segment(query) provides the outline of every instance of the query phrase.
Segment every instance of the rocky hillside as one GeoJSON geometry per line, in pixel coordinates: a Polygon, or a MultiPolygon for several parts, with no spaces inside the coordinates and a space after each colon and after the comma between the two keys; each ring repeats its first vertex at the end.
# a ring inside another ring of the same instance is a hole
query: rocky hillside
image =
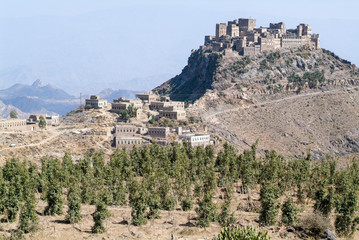
{"type": "Polygon", "coordinates": [[[286,155],[296,155],[311,149],[316,157],[330,154],[345,155],[359,151],[359,87],[359,70],[349,62],[340,58],[330,51],[322,49],[316,50],[309,50],[304,48],[294,51],[286,51],[265,53],[252,57],[243,57],[229,50],[219,53],[206,52],[199,50],[192,52],[187,65],[180,74],[155,89],[159,94],[167,94],[176,100],[197,100],[189,109],[192,115],[200,118],[208,125],[211,132],[243,149],[252,144],[258,139],[260,147],[264,149],[276,149],[286,155]]]}

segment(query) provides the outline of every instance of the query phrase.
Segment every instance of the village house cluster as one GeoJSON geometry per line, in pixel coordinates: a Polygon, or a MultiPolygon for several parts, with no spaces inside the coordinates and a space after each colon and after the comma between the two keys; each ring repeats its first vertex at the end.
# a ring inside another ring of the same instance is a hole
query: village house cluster
{"type": "Polygon", "coordinates": [[[177,142],[181,143],[183,140],[187,141],[189,145],[193,147],[200,146],[205,146],[203,147],[214,143],[211,140],[210,135],[206,133],[193,133],[188,129],[182,129],[182,127],[177,127],[172,129],[168,127],[148,127],[148,128],[140,126],[124,124],[116,125],[115,130],[114,138],[114,142],[117,147],[128,145],[138,145],[147,144],[153,142],[163,145],[173,142],[177,142]]]}
{"type": "Polygon", "coordinates": [[[136,118],[140,119],[147,115],[148,118],[148,112],[160,118],[164,118],[163,117],[176,120],[186,120],[186,113],[185,109],[184,102],[175,101],[171,101],[169,97],[161,97],[151,92],[144,92],[146,93],[136,94],[137,99],[127,99],[123,97],[113,100],[113,103],[108,103],[108,101],[104,99],[100,99],[100,97],[96,95],[91,95],[90,98],[85,100],[85,109],[105,109],[116,113],[120,113],[125,110],[129,110],[131,108],[136,110],[136,118]]]}
{"type": "Polygon", "coordinates": [[[144,92],[146,93],[136,94],[137,99],[127,99],[123,97],[114,100],[110,103],[96,95],[92,95],[89,99],[86,99],[85,109],[103,109],[120,114],[124,111],[130,111],[135,112],[135,116],[132,116],[135,122],[130,124],[127,122],[115,126],[113,142],[115,146],[138,145],[146,144],[153,142],[164,145],[175,141],[180,142],[185,140],[192,146],[208,146],[211,142],[210,135],[203,133],[191,133],[190,129],[183,129],[179,126],[173,128],[167,127],[157,127],[149,125],[148,123],[152,118],[159,119],[165,118],[177,121],[182,121],[187,120],[185,108],[185,103],[180,101],[171,101],[170,97],[162,96],[161,97],[151,92],[144,92]]]}
{"type": "Polygon", "coordinates": [[[227,49],[231,49],[237,51],[240,55],[249,56],[254,55],[261,52],[272,51],[280,49],[285,49],[298,48],[303,46],[307,46],[314,49],[320,49],[320,34],[312,34],[312,28],[307,24],[299,24],[296,29],[286,29],[284,22],[276,23],[270,23],[269,27],[256,27],[256,19],[249,19],[239,18],[239,19],[227,22],[229,24],[223,23],[216,24],[216,36],[205,36],[205,45],[200,47],[204,50],[221,51],[227,49]]]}

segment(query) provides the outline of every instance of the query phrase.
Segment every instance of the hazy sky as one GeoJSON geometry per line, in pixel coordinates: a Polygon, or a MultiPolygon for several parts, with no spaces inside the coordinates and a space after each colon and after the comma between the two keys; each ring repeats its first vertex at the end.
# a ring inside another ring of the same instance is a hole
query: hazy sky
{"type": "MultiPolygon", "coordinates": [[[[231,12],[236,9],[250,13],[275,15],[304,18],[322,18],[359,19],[358,11],[359,7],[359,2],[355,0],[289,0],[260,0],[252,1],[230,0],[172,0],[132,0],[128,1],[118,0],[29,0],[0,0],[1,5],[0,12],[0,17],[23,17],[45,15],[68,16],[73,16],[94,11],[103,10],[126,6],[137,6],[142,7],[145,5],[155,5],[160,8],[166,6],[177,6],[200,7],[203,11],[212,10],[220,12],[231,12]]],[[[202,17],[200,11],[198,17],[202,17]]]]}
{"type": "Polygon", "coordinates": [[[359,65],[359,48],[356,43],[359,38],[359,13],[359,1],[337,0],[258,0],[254,1],[170,0],[133,0],[129,1],[117,0],[0,0],[0,88],[11,86],[14,82],[30,83],[38,78],[45,82],[53,84],[75,94],[84,91],[88,93],[98,91],[108,87],[137,89],[140,85],[144,89],[151,88],[179,73],[185,65],[191,49],[196,49],[202,44],[205,35],[214,35],[215,23],[236,19],[240,17],[256,18],[258,26],[267,26],[271,22],[283,21],[289,29],[300,23],[309,23],[313,28],[313,32],[321,34],[321,46],[331,50],[340,56],[359,65]]]}

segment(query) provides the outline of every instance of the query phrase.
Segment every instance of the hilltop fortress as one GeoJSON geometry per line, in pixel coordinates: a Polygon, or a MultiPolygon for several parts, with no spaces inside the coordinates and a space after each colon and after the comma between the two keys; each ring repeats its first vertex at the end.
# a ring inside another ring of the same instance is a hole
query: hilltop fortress
{"type": "Polygon", "coordinates": [[[237,51],[241,55],[254,55],[261,52],[277,50],[278,49],[285,49],[298,48],[303,46],[307,46],[312,49],[320,49],[320,38],[319,34],[312,34],[312,28],[307,24],[299,24],[296,29],[285,29],[285,25],[283,22],[277,23],[270,23],[269,27],[256,27],[256,19],[245,19],[241,18],[237,20],[229,21],[228,24],[224,23],[216,24],[216,36],[205,36],[205,45],[200,48],[204,50],[221,51],[227,49],[231,49],[237,51]]]}

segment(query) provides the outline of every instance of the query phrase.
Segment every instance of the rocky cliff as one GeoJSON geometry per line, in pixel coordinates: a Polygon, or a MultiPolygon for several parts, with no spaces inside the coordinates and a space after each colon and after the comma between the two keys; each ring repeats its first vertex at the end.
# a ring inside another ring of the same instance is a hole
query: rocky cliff
{"type": "Polygon", "coordinates": [[[193,51],[191,55],[188,60],[188,65],[183,69],[181,74],[176,76],[155,89],[154,91],[161,95],[169,95],[173,100],[177,100],[181,101],[190,100],[194,101],[203,96],[208,89],[212,89],[215,77],[215,72],[221,56],[220,54],[216,53],[207,54],[201,51],[193,51]]]}
{"type": "Polygon", "coordinates": [[[159,94],[167,94],[176,100],[196,100],[188,110],[190,114],[201,119],[209,128],[210,132],[244,149],[258,139],[260,148],[275,149],[286,155],[296,155],[311,149],[316,157],[328,154],[345,155],[359,151],[359,70],[349,62],[324,49],[310,50],[304,49],[265,53],[252,57],[243,57],[234,52],[228,50],[220,53],[204,52],[200,50],[194,51],[189,58],[188,65],[183,69],[182,73],[155,89],[159,94]]]}

